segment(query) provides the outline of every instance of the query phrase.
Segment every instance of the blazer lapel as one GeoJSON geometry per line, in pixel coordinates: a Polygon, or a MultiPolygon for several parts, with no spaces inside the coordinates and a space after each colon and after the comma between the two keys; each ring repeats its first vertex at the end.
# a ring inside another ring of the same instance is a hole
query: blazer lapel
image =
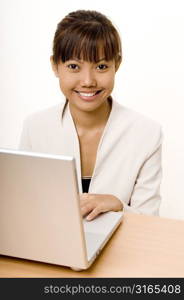
{"type": "Polygon", "coordinates": [[[118,103],[113,100],[112,103],[112,108],[108,119],[102,135],[98,146],[96,157],[96,161],[92,177],[89,188],[89,193],[100,193],[104,192],[104,185],[106,185],[106,174],[103,174],[104,170],[104,166],[105,166],[109,165],[109,169],[110,168],[109,161],[107,161],[108,158],[111,153],[112,152],[115,145],[114,140],[116,137],[118,128],[116,128],[116,123],[118,115],[118,103]]]}
{"type": "Polygon", "coordinates": [[[65,155],[73,156],[75,159],[77,172],[77,176],[79,191],[79,193],[82,193],[81,173],[81,164],[80,151],[80,147],[77,133],[73,119],[71,115],[69,105],[67,105],[66,108],[62,121],[62,126],[63,132],[62,137],[63,141],[62,143],[63,147],[62,151],[64,154],[65,155]]]}
{"type": "MultiPolygon", "coordinates": [[[[108,155],[110,150],[113,143],[108,144],[111,139],[111,134],[113,139],[116,135],[112,127],[115,126],[116,128],[116,118],[118,114],[118,104],[113,99],[112,104],[112,108],[108,119],[102,135],[98,147],[96,157],[96,161],[89,189],[89,193],[101,192],[101,186],[103,190],[103,178],[105,178],[105,174],[101,174],[102,169],[104,164],[106,165],[107,163],[105,159],[108,155]],[[99,172],[100,175],[98,176],[99,172]]],[[[69,155],[74,157],[76,162],[77,176],[79,191],[79,193],[82,193],[81,170],[81,165],[80,148],[79,141],[76,128],[70,111],[69,105],[67,105],[62,121],[62,155],[69,155]]]]}

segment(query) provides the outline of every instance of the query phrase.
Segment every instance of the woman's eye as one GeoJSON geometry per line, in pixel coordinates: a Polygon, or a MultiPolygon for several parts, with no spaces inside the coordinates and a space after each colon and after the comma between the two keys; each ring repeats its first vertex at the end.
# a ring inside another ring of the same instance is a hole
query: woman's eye
{"type": "Polygon", "coordinates": [[[76,70],[78,69],[78,66],[75,64],[69,64],[68,67],[69,69],[76,70]]]}
{"type": "Polygon", "coordinates": [[[97,68],[100,70],[104,70],[108,68],[108,66],[104,64],[100,64],[97,68]]]}

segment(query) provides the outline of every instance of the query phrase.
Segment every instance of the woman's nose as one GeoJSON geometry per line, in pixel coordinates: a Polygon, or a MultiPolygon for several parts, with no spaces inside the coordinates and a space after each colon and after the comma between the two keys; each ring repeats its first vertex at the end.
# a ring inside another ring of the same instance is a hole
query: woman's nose
{"type": "Polygon", "coordinates": [[[95,75],[93,71],[89,69],[90,70],[85,70],[81,73],[81,77],[80,79],[82,88],[83,87],[89,87],[94,86],[92,87],[96,86],[96,80],[95,75]]]}

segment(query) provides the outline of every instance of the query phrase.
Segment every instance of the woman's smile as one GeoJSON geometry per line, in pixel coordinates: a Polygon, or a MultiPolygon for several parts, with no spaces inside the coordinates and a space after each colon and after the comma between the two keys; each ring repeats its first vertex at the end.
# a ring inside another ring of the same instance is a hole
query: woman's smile
{"type": "Polygon", "coordinates": [[[89,101],[95,100],[98,96],[99,95],[100,95],[103,90],[91,91],[80,91],[74,90],[82,100],[89,101]]]}

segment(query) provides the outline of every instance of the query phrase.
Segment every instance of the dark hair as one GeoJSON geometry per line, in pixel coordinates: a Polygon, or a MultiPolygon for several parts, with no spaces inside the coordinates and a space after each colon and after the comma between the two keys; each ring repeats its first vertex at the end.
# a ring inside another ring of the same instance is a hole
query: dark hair
{"type": "MultiPolygon", "coordinates": [[[[114,59],[116,64],[120,64],[122,57],[122,53],[121,42],[120,37],[116,29],[110,20],[104,15],[96,11],[86,10],[79,10],[70,13],[66,16],[58,23],[53,42],[53,62],[57,65],[60,61],[65,62],[71,59],[82,59],[86,61],[93,62],[98,62],[98,60],[102,58],[101,55],[103,55],[103,58],[108,61],[114,59]]],[[[65,104],[64,111],[67,103],[67,99],[65,104]]],[[[108,100],[113,100],[110,96],[108,100]]]]}
{"type": "Polygon", "coordinates": [[[100,13],[95,11],[85,10],[80,10],[73,12],[69,13],[65,18],[60,21],[57,27],[54,38],[53,45],[53,60],[55,64],[58,64],[60,60],[63,62],[74,58],[81,59],[91,62],[97,62],[100,58],[100,54],[102,53],[107,61],[114,59],[117,63],[121,60],[122,52],[121,47],[121,43],[119,35],[116,29],[113,25],[111,21],[104,15],[100,13]]]}

